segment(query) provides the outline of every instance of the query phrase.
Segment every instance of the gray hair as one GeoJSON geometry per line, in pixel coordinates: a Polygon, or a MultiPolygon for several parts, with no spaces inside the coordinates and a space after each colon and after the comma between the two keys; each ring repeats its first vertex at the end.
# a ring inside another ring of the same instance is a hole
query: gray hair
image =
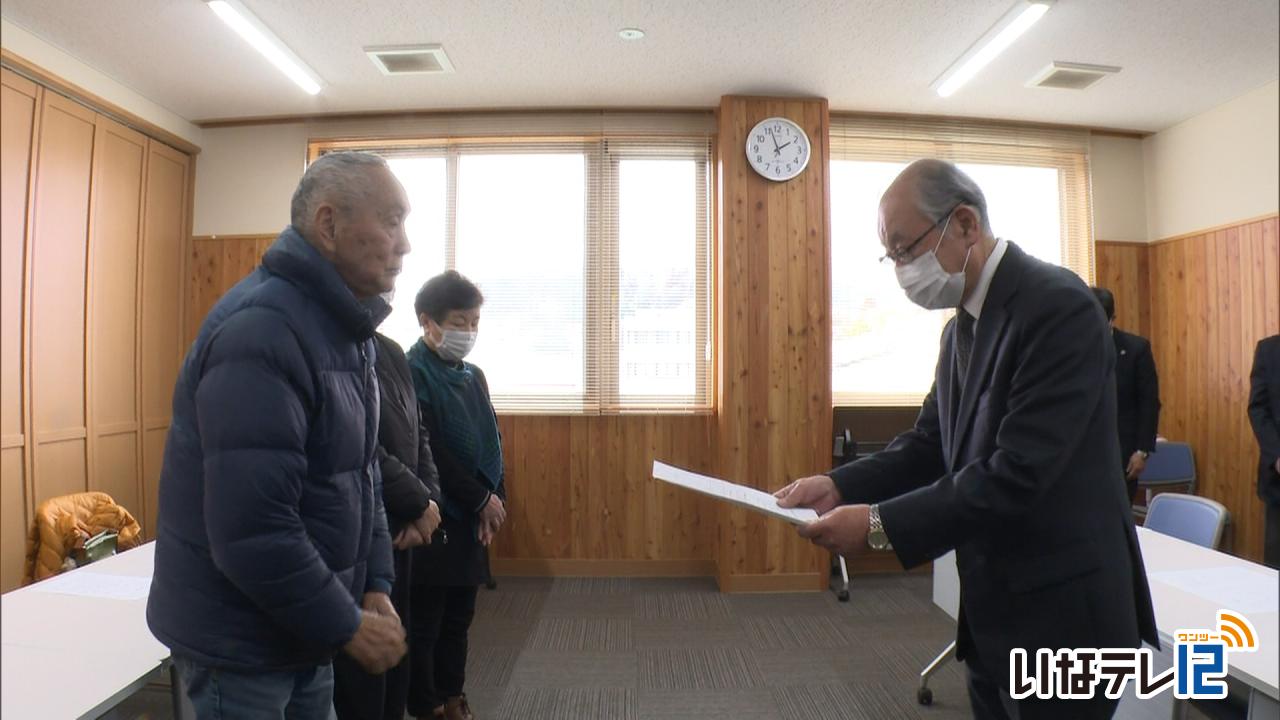
{"type": "Polygon", "coordinates": [[[988,216],[986,199],[984,193],[974,180],[952,163],[936,159],[923,159],[913,162],[909,169],[915,171],[918,208],[928,219],[937,221],[960,204],[972,206],[977,210],[981,220],[982,229],[988,234],[992,233],[988,216]]]}
{"type": "Polygon", "coordinates": [[[291,199],[291,224],[301,232],[308,229],[318,203],[328,201],[344,212],[348,212],[366,196],[368,183],[365,175],[371,168],[388,168],[386,159],[370,153],[344,151],[325,154],[310,164],[300,181],[291,199]]]}

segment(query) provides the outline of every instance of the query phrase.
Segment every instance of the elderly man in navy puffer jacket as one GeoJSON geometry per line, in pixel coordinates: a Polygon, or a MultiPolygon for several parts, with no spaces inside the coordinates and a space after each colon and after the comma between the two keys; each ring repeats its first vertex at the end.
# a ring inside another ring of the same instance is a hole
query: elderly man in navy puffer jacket
{"type": "Polygon", "coordinates": [[[343,649],[373,674],[395,665],[405,653],[404,630],[387,596],[394,578],[376,454],[379,411],[372,333],[390,309],[378,295],[390,291],[409,247],[403,222],[409,209],[406,193],[380,157],[358,153],[336,153],[319,158],[306,171],[292,199],[290,224],[265,254],[262,265],[232,288],[211,310],[185,360],[175,390],[173,413],[161,474],[155,568],[147,615],[151,631],[171,649],[183,688],[200,718],[326,718],[332,715],[332,656],[343,649]]]}

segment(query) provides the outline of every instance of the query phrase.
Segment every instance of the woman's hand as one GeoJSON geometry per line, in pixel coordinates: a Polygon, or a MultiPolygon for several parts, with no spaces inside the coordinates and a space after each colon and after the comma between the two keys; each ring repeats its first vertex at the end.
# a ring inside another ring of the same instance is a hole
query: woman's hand
{"type": "Polygon", "coordinates": [[[425,541],[414,525],[411,524],[406,526],[396,537],[393,542],[393,547],[398,550],[402,550],[422,545],[425,541]]]}
{"type": "Polygon", "coordinates": [[[505,506],[502,500],[495,494],[491,493],[480,513],[481,524],[491,526],[494,533],[505,522],[506,516],[505,506]]]}
{"type": "Polygon", "coordinates": [[[419,518],[414,521],[412,525],[423,539],[424,544],[431,544],[431,537],[439,526],[441,521],[441,517],[439,509],[437,505],[434,501],[430,501],[427,508],[419,518]]]}

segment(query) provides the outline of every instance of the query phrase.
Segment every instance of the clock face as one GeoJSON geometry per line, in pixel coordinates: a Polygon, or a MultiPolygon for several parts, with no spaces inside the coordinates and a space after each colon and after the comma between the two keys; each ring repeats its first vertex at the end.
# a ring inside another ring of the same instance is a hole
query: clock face
{"type": "Polygon", "coordinates": [[[745,148],[748,161],[752,168],[765,178],[775,181],[785,181],[795,177],[803,171],[809,162],[811,149],[808,137],[797,124],[783,117],[772,117],[759,122],[748,134],[745,148]]]}

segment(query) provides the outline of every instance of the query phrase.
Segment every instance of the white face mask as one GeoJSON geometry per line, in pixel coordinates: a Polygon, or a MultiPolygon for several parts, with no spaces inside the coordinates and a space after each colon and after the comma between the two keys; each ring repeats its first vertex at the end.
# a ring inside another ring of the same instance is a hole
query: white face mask
{"type": "Polygon", "coordinates": [[[475,345],[477,332],[445,329],[442,332],[442,340],[436,349],[438,354],[445,360],[453,362],[459,362],[469,354],[475,345]]]}
{"type": "Polygon", "coordinates": [[[938,243],[935,248],[923,254],[904,265],[895,266],[898,282],[912,302],[927,309],[944,309],[958,307],[963,296],[965,281],[965,270],[972,248],[966,253],[964,265],[959,272],[949,273],[942,267],[936,256],[936,251],[943,239],[950,220],[950,215],[943,227],[938,243]]]}

